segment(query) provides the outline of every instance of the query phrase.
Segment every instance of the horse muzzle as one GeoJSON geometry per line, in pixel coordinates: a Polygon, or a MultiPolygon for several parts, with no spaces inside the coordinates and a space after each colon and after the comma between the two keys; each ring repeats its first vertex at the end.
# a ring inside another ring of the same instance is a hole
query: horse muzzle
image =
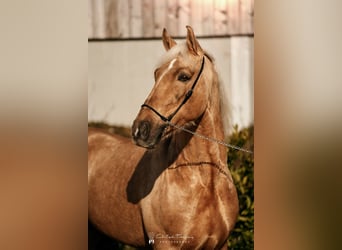
{"type": "Polygon", "coordinates": [[[153,148],[160,142],[161,138],[166,126],[153,126],[152,123],[147,120],[145,120],[139,121],[135,120],[132,127],[132,136],[134,141],[136,145],[146,148],[151,149],[153,148]]]}

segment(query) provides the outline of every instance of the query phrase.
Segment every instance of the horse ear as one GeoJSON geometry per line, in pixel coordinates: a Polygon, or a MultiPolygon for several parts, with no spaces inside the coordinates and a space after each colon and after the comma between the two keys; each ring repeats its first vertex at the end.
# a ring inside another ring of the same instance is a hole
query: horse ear
{"type": "Polygon", "coordinates": [[[177,44],[173,39],[168,33],[166,29],[164,27],[162,35],[163,44],[166,50],[167,51],[177,44]]]}
{"type": "Polygon", "coordinates": [[[196,38],[194,34],[193,30],[190,26],[186,26],[187,30],[187,36],[186,40],[187,46],[190,52],[194,54],[195,55],[200,55],[198,54],[203,53],[203,51],[196,38]]]}

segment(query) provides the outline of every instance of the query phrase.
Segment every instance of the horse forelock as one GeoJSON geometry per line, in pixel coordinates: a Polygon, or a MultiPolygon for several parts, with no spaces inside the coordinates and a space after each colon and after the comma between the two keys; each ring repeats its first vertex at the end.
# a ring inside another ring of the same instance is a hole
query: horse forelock
{"type": "Polygon", "coordinates": [[[180,54],[184,54],[187,53],[187,47],[185,42],[177,44],[173,47],[162,56],[159,60],[156,66],[157,67],[159,67],[175,58],[180,54]]]}

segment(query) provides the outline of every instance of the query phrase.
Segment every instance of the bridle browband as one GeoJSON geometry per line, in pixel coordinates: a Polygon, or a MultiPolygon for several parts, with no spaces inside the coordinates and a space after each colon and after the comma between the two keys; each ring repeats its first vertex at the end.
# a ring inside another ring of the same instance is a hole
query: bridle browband
{"type": "Polygon", "coordinates": [[[151,106],[145,103],[142,106],[141,104],[141,108],[145,107],[150,109],[151,110],[157,115],[165,122],[170,122],[172,119],[186,102],[188,101],[191,96],[198,81],[202,73],[204,67],[205,57],[203,55],[201,67],[197,76],[191,88],[185,95],[183,100],[174,112],[172,113],[167,117],[166,117],[158,112],[158,111],[151,106]]]}

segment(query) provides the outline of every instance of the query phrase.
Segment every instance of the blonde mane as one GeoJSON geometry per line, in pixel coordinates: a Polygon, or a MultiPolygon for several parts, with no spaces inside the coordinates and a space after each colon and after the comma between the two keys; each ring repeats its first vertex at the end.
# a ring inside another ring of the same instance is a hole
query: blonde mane
{"type": "Polygon", "coordinates": [[[231,118],[232,112],[231,104],[227,97],[229,93],[226,92],[226,90],[223,85],[220,78],[219,77],[219,81],[220,101],[220,107],[222,122],[223,122],[224,132],[225,136],[229,136],[231,134],[232,130],[232,122],[231,118]]]}
{"type": "Polygon", "coordinates": [[[226,136],[230,135],[232,131],[232,127],[231,114],[232,113],[231,104],[228,99],[227,97],[228,97],[230,93],[225,89],[223,83],[222,85],[222,80],[219,75],[215,64],[215,60],[212,55],[205,51],[204,50],[204,55],[209,59],[213,66],[214,71],[217,77],[217,83],[219,88],[220,100],[220,109],[221,117],[223,124],[224,132],[225,136],[226,136]]]}

